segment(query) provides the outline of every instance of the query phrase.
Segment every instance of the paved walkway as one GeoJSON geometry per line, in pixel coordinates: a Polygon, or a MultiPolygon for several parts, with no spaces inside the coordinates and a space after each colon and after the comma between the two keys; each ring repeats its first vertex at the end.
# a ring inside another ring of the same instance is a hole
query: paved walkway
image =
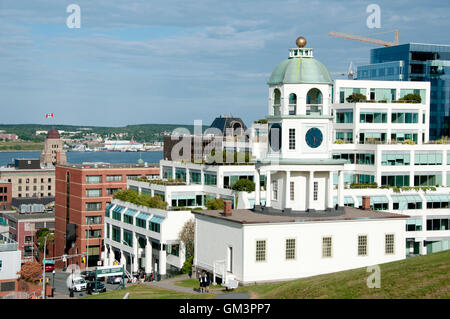
{"type": "MultiPolygon", "coordinates": [[[[177,292],[187,293],[198,294],[200,293],[199,288],[192,288],[175,285],[176,284],[174,283],[182,280],[189,279],[188,275],[186,273],[185,275],[174,277],[167,279],[166,279],[159,281],[145,282],[143,283],[150,286],[154,286],[170,290],[179,291],[177,292]]],[[[221,288],[210,288],[210,293],[214,293],[219,294],[223,293],[221,288]]]]}

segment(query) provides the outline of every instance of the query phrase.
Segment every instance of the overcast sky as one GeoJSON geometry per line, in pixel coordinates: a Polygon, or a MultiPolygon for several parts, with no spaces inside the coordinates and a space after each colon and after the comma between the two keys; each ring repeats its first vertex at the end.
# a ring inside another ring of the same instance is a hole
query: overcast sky
{"type": "MultiPolygon", "coordinates": [[[[294,47],[296,37],[302,35],[307,38],[308,46],[314,48],[314,55],[332,72],[345,72],[351,60],[357,65],[369,63],[369,50],[378,46],[328,36],[329,30],[362,35],[399,29],[401,43],[409,42],[450,44],[450,1],[397,0],[393,1],[308,1],[304,0],[238,1],[225,0],[217,1],[186,0],[182,1],[116,0],[69,0],[0,0],[0,124],[41,123],[120,126],[130,124],[157,123],[192,124],[196,118],[209,125],[217,115],[224,114],[241,117],[249,126],[253,120],[264,117],[267,111],[267,81],[274,67],[288,56],[288,49],[294,47]],[[381,7],[381,29],[368,29],[366,8],[373,2],[381,7]],[[81,7],[81,28],[68,28],[66,24],[68,5],[73,3],[81,7]],[[45,113],[54,113],[54,120],[45,120],[45,113]]],[[[372,36],[393,41],[394,33],[372,36]]]]}

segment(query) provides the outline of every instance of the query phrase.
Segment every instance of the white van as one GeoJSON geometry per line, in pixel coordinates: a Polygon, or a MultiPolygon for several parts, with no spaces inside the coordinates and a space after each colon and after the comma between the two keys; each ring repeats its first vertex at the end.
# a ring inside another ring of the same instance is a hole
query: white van
{"type": "Polygon", "coordinates": [[[71,289],[75,291],[79,291],[86,290],[87,288],[87,283],[84,278],[80,277],[74,277],[72,281],[72,282],[69,283],[69,289],[71,289]]]}

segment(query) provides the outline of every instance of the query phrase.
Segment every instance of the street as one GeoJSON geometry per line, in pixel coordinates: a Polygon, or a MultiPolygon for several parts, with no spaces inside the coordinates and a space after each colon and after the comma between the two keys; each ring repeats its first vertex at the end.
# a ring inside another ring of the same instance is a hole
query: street
{"type": "MultiPolygon", "coordinates": [[[[55,290],[55,297],[65,297],[69,298],[70,294],[67,285],[67,279],[71,273],[67,273],[60,270],[56,270],[54,277],[54,284],[53,281],[53,275],[51,272],[47,272],[46,275],[49,279],[49,283],[54,285],[55,290]]],[[[107,284],[105,279],[104,283],[107,291],[113,290],[122,288],[120,284],[107,284]]],[[[77,298],[87,296],[87,291],[83,291],[79,292],[74,292],[74,298],[77,298]]],[[[52,297],[47,297],[50,299],[52,297]]]]}

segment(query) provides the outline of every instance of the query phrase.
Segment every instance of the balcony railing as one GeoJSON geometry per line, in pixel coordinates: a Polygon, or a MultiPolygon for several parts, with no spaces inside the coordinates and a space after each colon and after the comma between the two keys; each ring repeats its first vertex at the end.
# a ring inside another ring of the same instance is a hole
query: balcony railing
{"type": "Polygon", "coordinates": [[[16,242],[13,240],[0,234],[0,251],[12,251],[17,250],[17,242],[16,242]]]}
{"type": "Polygon", "coordinates": [[[316,116],[320,116],[323,115],[323,104],[307,104],[306,107],[306,115],[316,116]]]}

